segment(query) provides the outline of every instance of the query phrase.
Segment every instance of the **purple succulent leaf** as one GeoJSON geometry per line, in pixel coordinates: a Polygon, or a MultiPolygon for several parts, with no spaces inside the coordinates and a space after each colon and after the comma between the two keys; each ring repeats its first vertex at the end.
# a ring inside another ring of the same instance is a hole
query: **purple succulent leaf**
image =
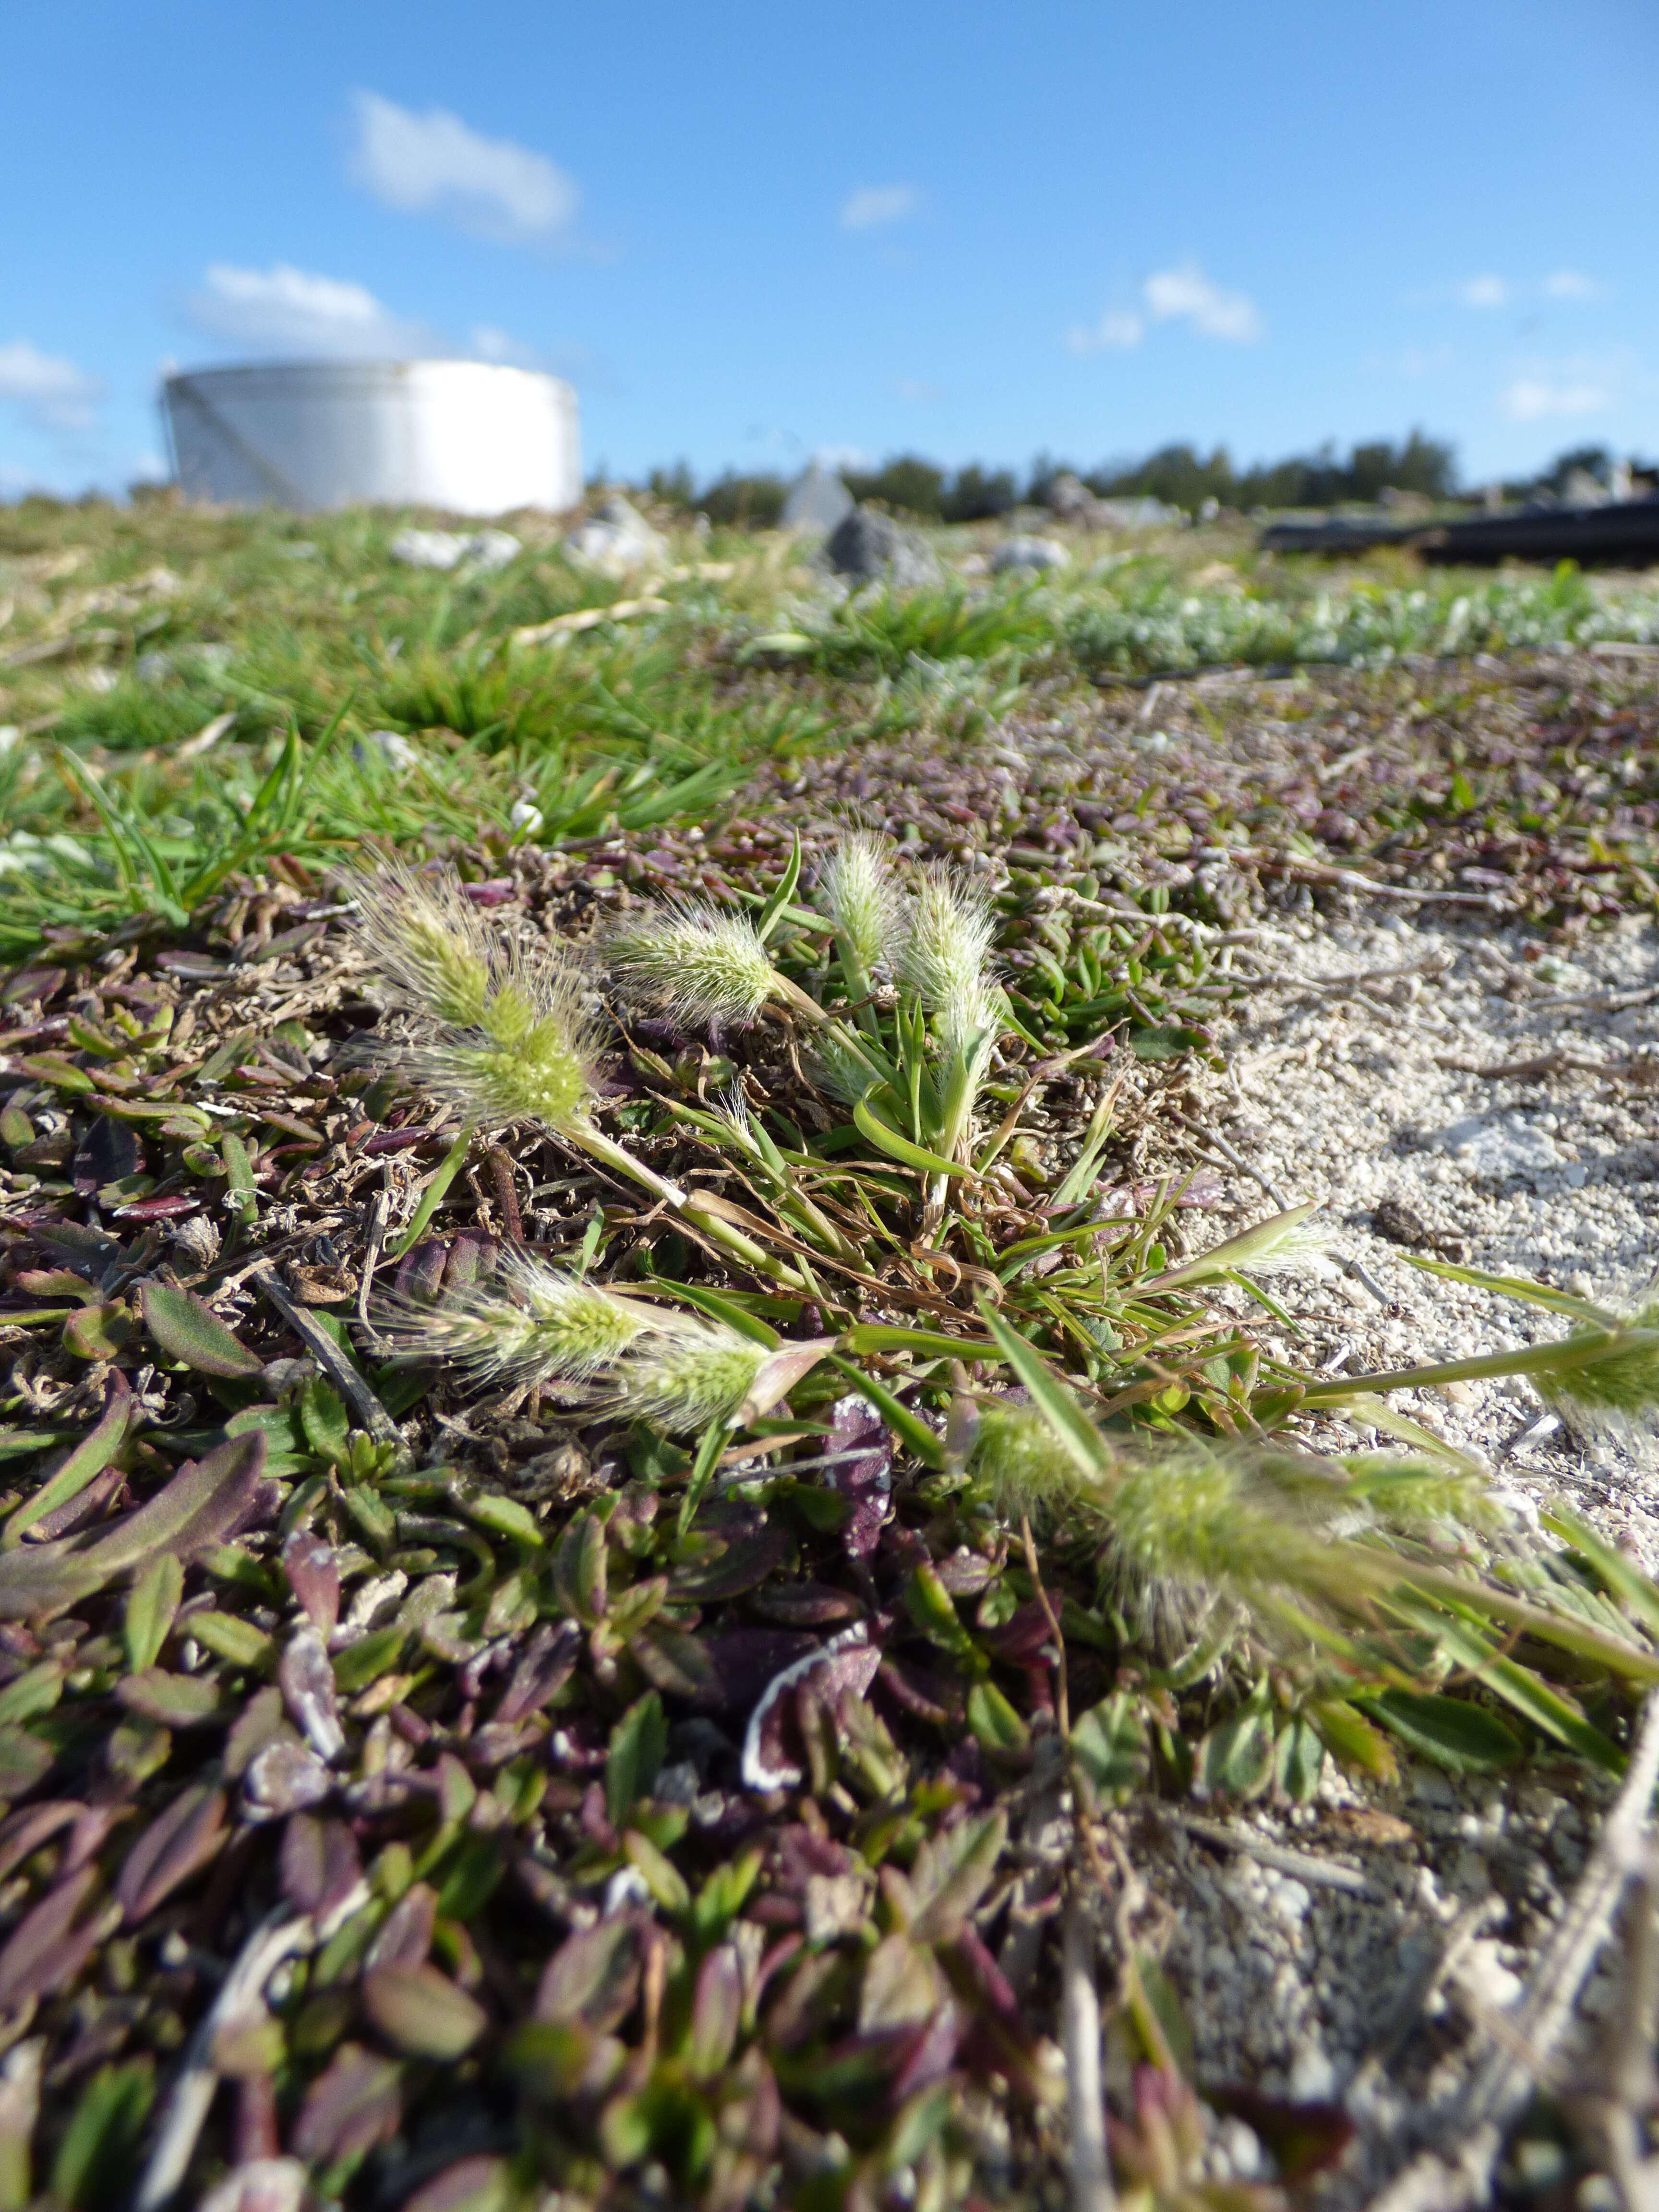
{"type": "Polygon", "coordinates": [[[448,1248],[441,1241],[425,1238],[400,1260],[394,1279],[394,1291],[400,1300],[428,1304],[435,1298],[442,1281],[448,1248]]]}
{"type": "Polygon", "coordinates": [[[881,1688],[904,1711],[915,1717],[939,1725],[960,1724],[963,1716],[964,1703],[960,1686],[931,1668],[891,1654],[884,1654],[877,1680],[881,1688]]]}
{"type": "Polygon", "coordinates": [[[286,1545],[282,1554],[283,1571],[296,1599],[325,1642],[331,1637],[338,1620],[340,1587],[337,1555],[332,1547],[308,1530],[295,1531],[286,1545]]]}
{"type": "Polygon", "coordinates": [[[402,2117],[399,2065],[349,2043],[341,2048],[325,2072],[311,2086],[294,2130],[291,2148],[297,2155],[320,2166],[362,2154],[397,2135],[402,2117]]]}
{"type": "Polygon", "coordinates": [[[998,1629],[980,1631],[978,1640],[996,1656],[1012,1665],[1028,1667],[1044,1663],[1052,1664],[1054,1657],[1053,1634],[1046,1608],[1035,1598],[1024,1604],[998,1629]]]}
{"type": "Polygon", "coordinates": [[[385,1966],[412,1968],[425,1965],[430,1950],[436,1918],[437,1894],[427,1883],[416,1882],[400,1899],[378,1932],[364,1959],[364,1972],[385,1966]]]}
{"type": "Polygon", "coordinates": [[[850,1848],[799,1824],[784,1827],[776,1837],[773,1887],[786,1894],[803,1895],[808,1881],[815,1877],[838,1878],[856,1871],[858,1856],[850,1848]]]}
{"type": "Polygon", "coordinates": [[[184,1790],[168,1804],[128,1851],[115,1885],[115,1895],[128,1926],[142,1922],[177,1887],[215,1856],[223,1842],[227,1802],[224,1790],[198,1784],[184,1790]]]}
{"type": "Polygon", "coordinates": [[[811,1628],[856,1619],[864,1609],[856,1595],[829,1584],[808,1582],[774,1587],[759,1592],[753,1601],[754,1608],[769,1619],[791,1628],[811,1628]]]}
{"type": "Polygon", "coordinates": [[[308,1620],[292,1632],[278,1666],[278,1681],[288,1712],[319,1758],[331,1762],[337,1759],[345,1748],[345,1737],[339,1721],[334,1672],[322,1637],[316,1625],[308,1620]]]}
{"type": "Polygon", "coordinates": [[[0,1881],[6,1877],[46,1840],[82,1815],[86,1808],[76,1801],[50,1801],[15,1812],[0,1824],[0,1881]]]}
{"type": "Polygon", "coordinates": [[[582,1639],[580,1626],[574,1620],[539,1626],[523,1652],[494,1713],[493,1719],[497,1725],[517,1722],[539,1711],[571,1675],[580,1655],[582,1639]]]}
{"type": "Polygon", "coordinates": [[[570,1935],[551,1958],[543,1973],[535,2003],[535,2017],[539,2021],[563,2024],[581,2023],[599,2033],[618,2027],[634,2005],[640,1984],[641,1962],[637,1929],[630,1920],[620,1916],[601,1920],[595,1927],[570,1935]]]}
{"type": "Polygon", "coordinates": [[[28,1540],[44,1542],[64,1536],[95,1520],[126,1481],[126,1473],[117,1464],[106,1468],[76,1496],[34,1522],[28,1531],[28,1540]]]}
{"type": "Polygon", "coordinates": [[[829,1485],[849,1501],[853,1509],[841,1532],[842,1548],[850,1559],[867,1559],[878,1546],[882,1527],[890,1512],[892,1445],[884,1421],[866,1399],[851,1393],[837,1401],[832,1410],[825,1451],[827,1457],[855,1451],[860,1455],[828,1469],[829,1485]]]}
{"type": "Polygon", "coordinates": [[[738,2039],[743,2013],[743,1974],[736,1946],[729,1942],[720,1944],[705,1957],[696,1976],[686,2060],[695,2078],[712,2081],[727,2065],[738,2039]]]}
{"type": "Polygon", "coordinates": [[[291,1814],[284,1831],[281,1853],[281,1872],[284,1895],[297,1910],[315,1917],[326,1917],[352,1890],[362,1874],[362,1858],[357,1842],[350,1829],[338,1820],[324,1820],[305,1811],[291,1814]]]}
{"type": "Polygon", "coordinates": [[[59,1882],[15,1925],[0,1954],[0,2010],[9,2011],[28,1997],[47,1994],[72,1978],[102,1934],[102,1915],[95,1911],[81,1922],[77,1916],[98,1889],[97,1867],[88,1864],[59,1882]]]}
{"type": "Polygon", "coordinates": [[[711,1602],[727,1600],[759,1587],[786,1561],[793,1547],[790,1534],[781,1520],[772,1518],[760,1507],[739,1507],[724,1511],[718,1520],[706,1515],[714,1541],[708,1546],[708,1555],[678,1569],[671,1578],[668,1595],[676,1601],[711,1602]]]}
{"type": "Polygon", "coordinates": [[[984,1590],[1000,1569],[999,1561],[962,1546],[933,1563],[941,1585],[953,1597],[976,1595],[984,1590]]]}
{"type": "Polygon", "coordinates": [[[962,2039],[963,2024],[955,2005],[946,2001],[915,2031],[911,2047],[895,2073],[887,2098],[887,2109],[896,2112],[913,2096],[940,2081],[950,2072],[962,2039]]]}
{"type": "Polygon", "coordinates": [[[497,1239],[470,1231],[461,1231],[450,1243],[442,1276],[444,1290],[467,1287],[493,1273],[501,1247],[497,1239]]]}
{"type": "Polygon", "coordinates": [[[975,2009],[988,2011],[1012,2028],[1025,2032],[1017,1997],[998,1963],[970,1921],[965,1921],[950,1942],[938,1947],[936,1955],[957,1993],[975,2009]]]}

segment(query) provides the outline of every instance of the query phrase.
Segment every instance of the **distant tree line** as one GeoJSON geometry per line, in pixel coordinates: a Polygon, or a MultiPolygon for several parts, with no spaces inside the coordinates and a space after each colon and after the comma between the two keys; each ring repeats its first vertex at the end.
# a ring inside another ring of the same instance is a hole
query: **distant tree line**
{"type": "MultiPolygon", "coordinates": [[[[1172,443],[1135,462],[1112,461],[1085,470],[1042,454],[1021,479],[1014,471],[969,464],[953,471],[919,455],[897,455],[871,471],[842,469],[842,477],[854,497],[926,521],[967,522],[997,517],[1024,505],[1044,505],[1056,476],[1069,471],[1099,497],[1151,497],[1193,514],[1213,506],[1238,512],[1373,502],[1388,488],[1439,501],[1459,495],[1455,448],[1414,428],[1400,442],[1382,439],[1355,444],[1343,459],[1331,441],[1310,454],[1237,469],[1224,446],[1204,456],[1193,444],[1172,443]]],[[[655,499],[688,511],[701,510],[716,525],[764,529],[779,522],[789,480],[777,474],[728,471],[699,489],[684,461],[672,470],[653,470],[646,488],[655,499]]],[[[1609,480],[1613,459],[1604,447],[1583,447],[1561,455],[1535,477],[1504,485],[1509,497],[1560,489],[1577,469],[1609,480]]]]}
{"type": "MultiPolygon", "coordinates": [[[[1454,448],[1415,429],[1399,445],[1387,439],[1356,444],[1344,460],[1329,441],[1312,454],[1237,470],[1225,447],[1218,447],[1206,459],[1190,444],[1171,444],[1134,464],[1111,464],[1083,474],[1083,481],[1101,497],[1148,496],[1194,513],[1207,501],[1245,513],[1257,507],[1329,507],[1349,502],[1372,502],[1386,487],[1441,500],[1454,495],[1457,481],[1454,448]]],[[[1056,471],[1041,461],[1033,471],[1033,492],[1041,497],[1056,471]]]]}

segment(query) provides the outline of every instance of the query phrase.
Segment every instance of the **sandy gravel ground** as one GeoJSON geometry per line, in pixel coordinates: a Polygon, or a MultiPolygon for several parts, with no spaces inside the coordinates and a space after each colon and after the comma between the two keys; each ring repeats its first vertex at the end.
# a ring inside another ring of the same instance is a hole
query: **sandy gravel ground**
{"type": "MultiPolygon", "coordinates": [[[[1322,1369],[1392,1367],[1490,1350],[1562,1333],[1554,1317],[1425,1275],[1406,1262],[1405,1243],[1498,1273],[1525,1273],[1611,1304],[1632,1299],[1655,1270],[1659,1208],[1659,940],[1647,922],[1630,923],[1559,958],[1488,916],[1404,906],[1346,919],[1283,915],[1230,955],[1238,971],[1259,975],[1228,1039],[1230,1096],[1206,1103],[1208,1125],[1285,1201],[1322,1200],[1336,1254],[1358,1269],[1276,1286],[1322,1369]]],[[[1175,1923],[1166,1958],[1198,2039],[1201,2079],[1261,2079],[1284,2095],[1343,2101],[1362,2136],[1333,2185],[1336,2202],[1365,2203],[1419,2145],[1447,2131],[1472,2067],[1491,2047],[1480,2023],[1518,1996],[1579,1875],[1610,1793],[1563,1765],[1466,1784],[1413,1763],[1396,1790],[1358,1792],[1333,1775],[1315,1807],[1240,1815],[1214,1836],[1186,1821],[1136,1855],[1175,1923]]],[[[1397,1407],[1484,1461],[1518,1509],[1562,1496],[1650,1567],[1659,1559],[1659,1461],[1643,1442],[1577,1435],[1552,1420],[1526,1383],[1512,1380],[1395,1397],[1397,1407]]],[[[1575,2063],[1595,2072],[1595,2021],[1610,2008],[1614,1985],[1606,1971],[1586,1990],[1575,2063]]],[[[1218,2169],[1249,2179],[1260,2153],[1250,2130],[1235,2120],[1219,2130],[1218,2169]]],[[[1271,1209],[1271,1200],[1234,1170],[1231,1229],[1271,1209]]]]}

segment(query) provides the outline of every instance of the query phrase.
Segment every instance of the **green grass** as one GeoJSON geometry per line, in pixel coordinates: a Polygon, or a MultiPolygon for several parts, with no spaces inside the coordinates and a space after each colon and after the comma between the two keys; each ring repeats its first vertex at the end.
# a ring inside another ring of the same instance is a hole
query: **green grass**
{"type": "MultiPolygon", "coordinates": [[[[365,837],[428,849],[477,830],[510,841],[515,804],[538,807],[544,839],[702,815],[763,757],[907,732],[970,739],[1009,714],[1037,684],[1052,697],[1085,696],[1098,681],[1212,665],[1382,665],[1402,659],[1659,635],[1659,594],[1577,575],[1419,580],[1393,554],[1338,574],[1256,556],[1236,533],[1164,533],[1148,549],[1085,551],[1058,579],[831,599],[782,540],[684,538],[674,552],[690,568],[709,553],[736,566],[717,583],[692,574],[660,586],[669,609],[535,649],[514,645],[514,629],[635,591],[572,566],[545,523],[526,529],[525,553],[495,575],[438,574],[392,563],[386,548],[402,516],[211,515],[149,507],[50,509],[35,503],[0,515],[0,575],[14,603],[0,673],[0,717],[21,733],[0,760],[0,952],[20,956],[52,933],[95,933],[184,915],[228,874],[284,861],[313,872],[365,837]],[[210,750],[190,757],[188,741],[223,715],[234,717],[210,750]],[[401,768],[374,732],[407,739],[416,764],[401,768]]],[[[959,530],[940,535],[947,554],[974,542],[959,530]]]]}

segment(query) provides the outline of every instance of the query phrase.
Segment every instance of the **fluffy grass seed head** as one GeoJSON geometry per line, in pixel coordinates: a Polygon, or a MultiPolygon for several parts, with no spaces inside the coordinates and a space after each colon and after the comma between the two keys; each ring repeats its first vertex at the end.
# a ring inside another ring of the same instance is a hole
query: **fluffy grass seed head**
{"type": "Polygon", "coordinates": [[[452,1105],[474,1124],[489,1129],[529,1119],[562,1133],[586,1118],[592,1095],[598,1038],[584,1012],[580,985],[549,948],[515,963],[512,974],[489,996],[476,1024],[467,1029],[445,1030],[410,1055],[410,1073],[430,1096],[452,1105]]]}
{"type": "Polygon", "coordinates": [[[898,955],[902,980],[916,992],[952,1048],[995,1022],[996,995],[989,969],[995,927],[988,899],[979,885],[948,867],[933,865],[921,874],[908,906],[906,933],[898,955]]]}
{"type": "Polygon", "coordinates": [[[652,1311],[519,1251],[503,1254],[492,1279],[468,1285],[432,1308],[388,1303],[382,1322],[400,1351],[453,1363],[476,1381],[489,1382],[588,1382],[608,1372],[657,1318],[652,1311]]]}
{"type": "Polygon", "coordinates": [[[694,1433],[737,1416],[769,1353],[763,1346],[724,1326],[677,1317],[640,1337],[618,1362],[612,1373],[615,1407],[651,1426],[672,1433],[694,1433]]]}
{"type": "MultiPolygon", "coordinates": [[[[1614,1333],[1603,1352],[1554,1368],[1541,1364],[1528,1368],[1528,1376],[1544,1401],[1583,1424],[1626,1433],[1651,1423],[1659,1412],[1659,1345],[1631,1343],[1614,1333]]],[[[1627,1331],[1646,1333],[1659,1331],[1659,1295],[1651,1288],[1623,1325],[1627,1331]]],[[[1575,1332],[1563,1342],[1577,1348],[1592,1340],[1591,1332],[1575,1332]]]]}
{"type": "Polygon", "coordinates": [[[629,998],[690,1029],[709,1022],[751,1022],[779,989],[779,979],[756,928],[745,915],[725,913],[706,899],[683,899],[638,909],[620,918],[607,936],[604,950],[609,970],[629,998]]]}
{"type": "Polygon", "coordinates": [[[884,840],[869,831],[857,831],[842,837],[830,852],[821,867],[816,890],[817,902],[865,975],[870,976],[891,964],[900,944],[902,907],[892,875],[889,846],[884,840]]]}
{"type": "Polygon", "coordinates": [[[1318,1600],[1330,1589],[1327,1525],[1347,1502],[1344,1486],[1314,1462],[1281,1455],[1285,1463],[1255,1465],[1245,1455],[1209,1450],[1195,1439],[1139,1448],[1096,1478],[1083,1473],[1036,1407],[981,1407],[972,1463],[1000,1513],[1052,1526],[1068,1522],[1091,1530],[1099,1539],[1115,1601],[1152,1644],[1172,1650],[1191,1635],[1219,1599],[1258,1605],[1277,1591],[1318,1600]]]}
{"type": "Polygon", "coordinates": [[[818,1029],[811,1038],[811,1071],[813,1079],[826,1095],[848,1106],[854,1105],[880,1079],[849,1026],[832,1023],[818,1029]]]}
{"type": "Polygon", "coordinates": [[[1095,1515],[1103,1510],[1106,1490],[1082,1473],[1045,1417],[1032,1405],[980,1405],[972,1454],[975,1472],[987,1485],[997,1510],[1011,1521],[1027,1516],[1037,1527],[1051,1527],[1079,1510],[1095,1515]]]}
{"type": "Polygon", "coordinates": [[[359,908],[354,932],[360,948],[398,1007],[427,1022],[465,1029],[481,1020],[496,977],[498,957],[492,935],[452,868],[420,875],[400,860],[390,860],[374,874],[360,873],[348,879],[347,890],[359,908]]]}
{"type": "Polygon", "coordinates": [[[524,949],[510,948],[492,933],[468,900],[453,869],[427,878],[394,861],[353,886],[360,905],[357,939],[395,1005],[414,1018],[417,1040],[395,1054],[397,1064],[432,1098],[454,1107],[470,1123],[489,1128],[528,1119],[563,1132],[584,1116],[591,1099],[599,1039],[583,1009],[581,988],[557,947],[544,939],[524,949]]]}

